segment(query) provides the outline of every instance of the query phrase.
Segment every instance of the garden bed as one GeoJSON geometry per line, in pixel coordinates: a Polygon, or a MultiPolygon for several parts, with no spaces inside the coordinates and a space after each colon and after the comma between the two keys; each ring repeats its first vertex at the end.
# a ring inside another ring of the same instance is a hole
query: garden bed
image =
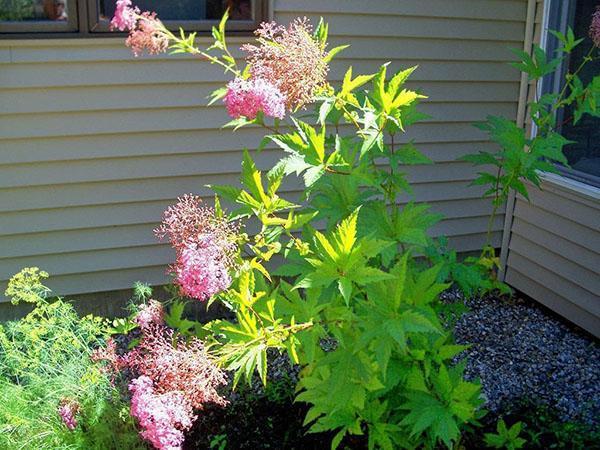
{"type": "MultiPolygon", "coordinates": [[[[464,302],[469,309],[455,324],[457,342],[472,345],[462,356],[467,356],[466,377],[481,379],[488,414],[482,420],[483,427],[465,435],[463,444],[470,449],[485,448],[482,437],[487,432],[494,432],[498,418],[503,417],[509,425],[519,421],[524,423],[523,435],[528,441],[527,448],[571,448],[588,449],[597,448],[600,437],[600,349],[595,339],[533,301],[522,297],[511,299],[489,296],[464,300],[458,291],[449,291],[441,296],[446,302],[464,302]]],[[[302,404],[293,402],[293,391],[298,369],[290,366],[287,358],[271,355],[269,382],[265,391],[257,377],[253,385],[227,394],[230,404],[228,408],[207,408],[186,440],[186,449],[211,448],[248,449],[313,449],[328,448],[332,436],[328,434],[304,434],[308,428],[302,424],[307,408],[302,404]]],[[[347,449],[366,449],[366,441],[359,436],[344,442],[347,449]]]]}

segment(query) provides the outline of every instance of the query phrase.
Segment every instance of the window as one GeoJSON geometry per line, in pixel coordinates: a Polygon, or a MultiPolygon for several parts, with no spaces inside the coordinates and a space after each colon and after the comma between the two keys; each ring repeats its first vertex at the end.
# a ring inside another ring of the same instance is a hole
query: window
{"type": "MultiPolygon", "coordinates": [[[[566,176],[600,188],[600,118],[584,115],[577,125],[573,125],[573,108],[569,107],[557,115],[557,128],[564,137],[575,142],[564,147],[564,152],[571,167],[560,167],[561,173],[566,176]]],[[[548,3],[546,17],[547,29],[558,29],[564,33],[569,25],[577,37],[587,37],[591,16],[597,4],[597,0],[553,0],[548,3]]],[[[574,72],[590,49],[592,44],[590,39],[585,39],[555,73],[545,78],[542,85],[542,92],[556,92],[563,87],[559,84],[567,72],[574,72]]],[[[595,75],[600,74],[600,61],[596,60],[587,64],[579,76],[584,83],[589,83],[595,75]]],[[[554,36],[547,34],[542,43],[548,52],[553,52],[558,46],[558,42],[554,36]]]]}
{"type": "Polygon", "coordinates": [[[18,32],[24,29],[33,32],[72,32],[77,30],[77,15],[75,9],[75,5],[73,0],[0,0],[0,31],[9,33],[14,32],[18,32]]]}
{"type": "MultiPolygon", "coordinates": [[[[109,23],[114,13],[116,0],[0,0],[0,33],[3,38],[30,37],[78,37],[105,36],[110,32],[109,23]]],[[[229,7],[230,13],[229,30],[234,31],[249,32],[257,27],[259,23],[267,19],[267,0],[133,0],[133,4],[144,10],[156,11],[161,20],[170,28],[175,29],[182,28],[187,31],[207,31],[218,22],[225,10],[229,7]]]]}

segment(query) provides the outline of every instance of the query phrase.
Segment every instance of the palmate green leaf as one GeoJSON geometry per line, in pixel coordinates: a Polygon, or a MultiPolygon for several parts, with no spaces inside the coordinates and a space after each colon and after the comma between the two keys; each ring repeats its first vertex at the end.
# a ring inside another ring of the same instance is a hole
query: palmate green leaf
{"type": "Polygon", "coordinates": [[[399,424],[410,427],[410,432],[411,436],[418,436],[425,432],[430,436],[434,442],[441,441],[449,448],[452,448],[453,442],[457,440],[460,434],[458,426],[453,416],[445,406],[435,398],[430,395],[423,392],[417,392],[407,395],[408,401],[400,407],[409,411],[405,418],[399,424]]]}
{"type": "Polygon", "coordinates": [[[472,186],[487,185],[485,184],[495,185],[497,181],[497,178],[495,174],[486,172],[477,172],[477,177],[469,184],[472,186]]]}
{"type": "Polygon", "coordinates": [[[257,168],[254,162],[251,158],[247,149],[245,149],[243,154],[242,169],[242,185],[247,188],[254,198],[255,199],[264,203],[269,200],[262,185],[261,172],[257,170],[257,168]]]}
{"type": "Polygon", "coordinates": [[[394,278],[393,276],[375,267],[370,267],[366,264],[370,258],[391,244],[390,242],[379,241],[366,238],[357,239],[357,231],[358,209],[339,224],[334,232],[325,235],[315,230],[313,243],[315,256],[307,259],[314,269],[304,275],[296,284],[295,288],[327,287],[335,282],[347,302],[352,291],[349,287],[349,283],[361,286],[386,279],[394,278]]]}
{"type": "Polygon", "coordinates": [[[415,165],[428,164],[433,164],[433,161],[418,150],[411,141],[398,149],[394,154],[390,156],[390,162],[395,169],[397,169],[397,164],[415,165]]]}
{"type": "Polygon", "coordinates": [[[531,149],[531,155],[535,158],[546,158],[555,161],[562,163],[560,164],[568,165],[568,161],[563,153],[562,148],[566,145],[573,142],[565,138],[561,135],[555,132],[551,132],[546,135],[537,139],[534,139],[531,149]]]}
{"type": "Polygon", "coordinates": [[[553,72],[560,63],[562,59],[560,58],[555,58],[549,61],[547,59],[546,53],[539,45],[535,45],[533,49],[533,54],[532,56],[520,49],[513,49],[515,48],[508,49],[521,58],[521,62],[517,63],[511,63],[512,66],[527,74],[530,81],[533,80],[538,79],[549,73],[553,72]]]}
{"type": "Polygon", "coordinates": [[[309,162],[314,161],[318,164],[324,163],[325,157],[325,134],[326,132],[325,127],[321,127],[321,131],[317,132],[313,127],[306,123],[297,119],[293,118],[292,119],[303,141],[302,153],[309,162]]]}
{"type": "MultiPolygon", "coordinates": [[[[584,88],[580,80],[579,82],[580,88],[577,97],[576,96],[577,104],[574,113],[574,125],[577,124],[584,114],[588,114],[594,117],[600,117],[600,75],[596,75],[588,85],[584,88]]],[[[573,79],[573,83],[579,79],[575,76],[573,79]]]]}
{"type": "Polygon", "coordinates": [[[475,165],[493,165],[499,167],[501,163],[494,154],[487,152],[481,151],[475,154],[469,154],[462,156],[457,159],[464,161],[469,162],[475,165]]]}
{"type": "Polygon", "coordinates": [[[390,81],[388,85],[388,91],[394,95],[397,93],[399,88],[403,86],[405,82],[410,76],[418,67],[418,65],[414,66],[399,72],[394,75],[390,81]]]}
{"type": "Polygon", "coordinates": [[[353,70],[351,65],[345,74],[340,92],[339,91],[338,97],[352,103],[356,106],[358,106],[358,102],[357,102],[355,97],[349,97],[350,94],[356,89],[372,80],[377,74],[365,75],[360,75],[353,79],[352,78],[352,74],[353,70]]]}
{"type": "Polygon", "coordinates": [[[164,320],[167,325],[172,328],[184,334],[189,334],[191,330],[195,328],[198,322],[187,320],[183,315],[186,303],[185,302],[176,300],[169,307],[167,312],[164,316],[164,320]]]}

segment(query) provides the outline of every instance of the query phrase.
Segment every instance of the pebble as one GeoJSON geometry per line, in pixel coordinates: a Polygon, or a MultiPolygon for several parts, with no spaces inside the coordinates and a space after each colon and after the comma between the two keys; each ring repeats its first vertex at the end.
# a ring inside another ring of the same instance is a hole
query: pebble
{"type": "Polygon", "coordinates": [[[485,408],[494,413],[501,414],[516,402],[527,399],[535,403],[542,403],[556,410],[563,421],[577,420],[592,425],[600,424],[600,348],[596,340],[574,326],[554,316],[530,300],[500,298],[491,296],[463,300],[458,292],[450,291],[443,294],[443,301],[462,301],[471,309],[456,322],[455,331],[457,343],[472,345],[462,356],[467,356],[466,377],[470,379],[480,378],[486,403],[485,408]]]}

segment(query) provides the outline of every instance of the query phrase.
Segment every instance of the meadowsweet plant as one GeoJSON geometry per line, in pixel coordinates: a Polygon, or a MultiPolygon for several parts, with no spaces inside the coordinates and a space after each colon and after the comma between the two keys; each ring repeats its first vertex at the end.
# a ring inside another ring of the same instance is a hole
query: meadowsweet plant
{"type": "Polygon", "coordinates": [[[89,316],[80,319],[70,304],[60,299],[51,299],[51,292],[43,283],[48,274],[36,268],[26,268],[11,278],[5,293],[14,303],[25,302],[32,304],[33,310],[23,319],[6,323],[0,326],[0,430],[0,448],[9,450],[26,448],[45,449],[82,448],[97,449],[118,448],[139,449],[144,448],[128,412],[128,408],[107,375],[101,372],[91,359],[94,349],[104,343],[107,333],[105,320],[89,316]]]}
{"type": "MultiPolygon", "coordinates": [[[[565,122],[572,121],[575,125],[585,113],[598,117],[600,113],[600,76],[595,76],[586,86],[578,76],[586,64],[598,58],[600,45],[600,6],[592,16],[589,33],[592,43],[588,52],[579,66],[572,72],[566,73],[561,91],[554,93],[547,93],[541,96],[536,95],[534,100],[529,104],[529,115],[537,130],[533,137],[527,137],[526,131],[511,120],[496,116],[489,116],[486,122],[476,125],[490,136],[491,140],[498,144],[497,151],[465,155],[462,159],[485,168],[471,184],[489,187],[484,195],[492,199],[493,209],[489,222],[487,233],[487,243],[482,254],[482,260],[488,261],[488,267],[496,269],[499,265],[491,243],[492,226],[497,213],[513,189],[529,201],[528,182],[540,189],[540,172],[558,173],[557,163],[568,166],[568,162],[563,152],[563,147],[571,142],[557,132],[557,112],[573,106],[574,115],[566,117],[565,122]]],[[[570,27],[566,34],[551,31],[561,44],[556,56],[547,54],[542,48],[535,45],[531,56],[520,50],[513,50],[521,60],[513,65],[528,76],[529,82],[539,82],[547,75],[555,71],[559,65],[569,57],[575,48],[584,42],[585,38],[577,39],[570,27]]]]}
{"type": "Polygon", "coordinates": [[[226,401],[217,394],[217,388],[225,383],[224,374],[217,368],[200,339],[193,337],[185,340],[181,335],[175,335],[172,329],[166,326],[162,304],[155,300],[150,299],[140,307],[133,320],[139,327],[140,337],[135,341],[132,349],[124,352],[120,351],[114,340],[109,340],[106,346],[99,349],[93,355],[93,360],[105,362],[105,369],[111,376],[113,380],[121,376],[127,384],[131,399],[131,413],[141,430],[140,435],[157,449],[170,450],[181,448],[184,441],[184,433],[191,428],[197,417],[196,413],[208,403],[224,405],[226,401]]]}
{"type": "MultiPolygon", "coordinates": [[[[327,48],[328,27],[322,20],[315,28],[307,19],[297,19],[287,26],[267,22],[256,33],[256,43],[243,46],[244,61],[235,61],[227,47],[225,32],[227,15],[213,31],[215,42],[206,51],[196,48],[194,34],[177,36],[159,27],[172,52],[188,52],[221,66],[232,81],[212,94],[212,102],[222,100],[232,119],[228,127],[263,126],[266,134],[257,151],[269,145],[282,149],[279,161],[265,173],[258,169],[249,151],[243,153],[241,186],[212,186],[218,197],[214,208],[205,209],[194,196],[183,197],[165,215],[159,235],[168,236],[178,256],[173,272],[181,292],[205,302],[220,301],[231,309],[237,319],[212,321],[203,328],[211,353],[224,368],[234,372],[234,384],[243,379],[251,382],[254,371],[267,383],[267,350],[287,352],[291,362],[302,366],[296,400],[311,405],[305,420],[312,432],[333,431],[332,449],[338,447],[347,434],[367,435],[370,448],[454,447],[460,439],[461,430],[480,416],[480,385],[463,379],[463,365],[452,360],[466,348],[456,344],[440,317],[439,294],[449,286],[447,264],[426,257],[440,249],[426,231],[442,217],[429,211],[428,205],[401,202],[401,195],[412,194],[405,170],[408,165],[432,163],[403,135],[407,127],[426,117],[416,109],[424,95],[405,86],[416,66],[391,74],[387,63],[373,73],[356,75],[349,67],[339,86],[328,83],[329,61],[346,46],[327,48]],[[298,176],[305,187],[300,203],[284,198],[282,187],[287,177],[298,176]],[[250,219],[260,227],[251,237],[242,228],[250,219]],[[225,217],[220,203],[224,200],[235,208],[225,217]]],[[[140,12],[124,1],[116,21],[135,34],[146,17],[156,16],[140,12]]],[[[170,360],[162,350],[158,359],[153,354],[157,339],[142,344],[142,353],[148,360],[170,360]]],[[[140,370],[159,388],[148,367],[140,370]]],[[[145,384],[132,390],[149,389],[145,384]]]]}

